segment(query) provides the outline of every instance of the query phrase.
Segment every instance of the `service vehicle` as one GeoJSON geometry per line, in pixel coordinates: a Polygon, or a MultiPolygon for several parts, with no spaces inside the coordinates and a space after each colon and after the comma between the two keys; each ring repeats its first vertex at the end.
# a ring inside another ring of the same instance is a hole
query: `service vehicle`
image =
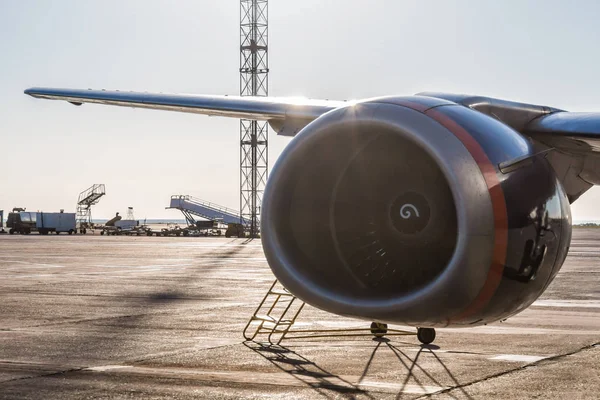
{"type": "Polygon", "coordinates": [[[45,235],[52,233],[60,234],[61,233],[67,233],[70,235],[76,232],[76,213],[66,213],[62,210],[58,213],[36,212],[36,226],[37,230],[40,234],[45,235]]]}

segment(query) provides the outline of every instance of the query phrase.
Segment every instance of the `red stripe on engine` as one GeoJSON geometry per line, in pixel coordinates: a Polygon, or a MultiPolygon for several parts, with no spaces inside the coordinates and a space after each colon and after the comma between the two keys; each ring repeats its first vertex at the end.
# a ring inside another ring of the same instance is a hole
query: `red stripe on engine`
{"type": "Polygon", "coordinates": [[[421,104],[403,100],[396,103],[423,113],[432,118],[446,128],[460,140],[475,160],[484,177],[491,199],[494,217],[494,246],[491,265],[485,282],[480,292],[470,305],[460,313],[450,318],[449,322],[463,320],[481,311],[489,302],[495,293],[502,279],[506,258],[508,242],[508,225],[506,201],[497,173],[494,166],[481,146],[465,129],[449,117],[433,108],[428,108],[421,104]]]}
{"type": "Polygon", "coordinates": [[[462,320],[479,312],[488,304],[496,291],[502,279],[506,258],[508,242],[508,230],[507,211],[505,198],[496,170],[481,146],[465,129],[453,120],[435,109],[431,109],[424,114],[433,118],[456,136],[464,145],[477,163],[484,177],[491,198],[494,217],[494,247],[492,257],[492,263],[488,272],[487,278],[479,294],[469,306],[459,314],[452,317],[449,321],[457,321],[462,320]]]}

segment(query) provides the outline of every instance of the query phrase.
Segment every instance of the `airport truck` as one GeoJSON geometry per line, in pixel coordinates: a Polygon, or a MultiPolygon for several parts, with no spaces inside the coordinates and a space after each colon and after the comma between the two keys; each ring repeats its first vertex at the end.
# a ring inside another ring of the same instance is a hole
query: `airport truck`
{"type": "Polygon", "coordinates": [[[72,234],[76,232],[76,213],[66,213],[62,210],[58,213],[38,212],[36,216],[36,227],[39,233],[45,235],[53,232],[57,234],[64,233],[72,234]]]}
{"type": "Polygon", "coordinates": [[[29,234],[36,231],[42,234],[48,234],[52,232],[59,234],[64,232],[71,234],[75,232],[75,213],[65,213],[62,211],[58,213],[34,212],[27,212],[22,209],[14,209],[8,216],[6,225],[10,234],[29,234]]]}
{"type": "Polygon", "coordinates": [[[9,233],[12,234],[18,233],[23,234],[28,234],[32,232],[37,230],[36,223],[36,219],[37,213],[33,212],[27,212],[22,208],[14,208],[12,212],[9,213],[7,218],[6,227],[9,228],[9,233]]]}
{"type": "Polygon", "coordinates": [[[243,224],[235,223],[230,223],[227,225],[227,229],[225,235],[228,238],[232,237],[232,236],[240,238],[244,238],[246,235],[245,231],[244,226],[243,224]]]}

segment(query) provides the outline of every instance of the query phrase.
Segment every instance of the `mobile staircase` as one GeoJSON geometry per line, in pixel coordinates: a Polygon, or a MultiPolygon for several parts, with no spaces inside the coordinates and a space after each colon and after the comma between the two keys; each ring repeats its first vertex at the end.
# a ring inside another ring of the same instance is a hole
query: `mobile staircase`
{"type": "Polygon", "coordinates": [[[219,221],[225,224],[237,224],[241,223],[241,218],[238,212],[232,209],[187,195],[171,195],[170,206],[166,209],[175,209],[180,210],[190,225],[196,225],[196,221],[194,217],[199,217],[213,221],[219,221]]]}
{"type": "Polygon", "coordinates": [[[92,228],[92,218],[91,207],[99,202],[100,198],[106,194],[104,184],[94,184],[94,185],[80,193],[78,198],[77,207],[76,223],[79,228],[79,233],[85,234],[88,229],[92,228]]]}

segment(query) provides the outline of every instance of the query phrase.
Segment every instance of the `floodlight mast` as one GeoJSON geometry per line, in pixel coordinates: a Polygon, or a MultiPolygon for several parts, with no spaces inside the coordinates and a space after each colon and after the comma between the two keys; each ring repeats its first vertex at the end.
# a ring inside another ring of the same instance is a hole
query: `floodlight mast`
{"type": "MultiPolygon", "coordinates": [[[[240,120],[240,162],[241,166],[240,175],[240,223],[243,223],[250,237],[258,237],[260,233],[260,219],[262,199],[268,176],[268,122],[249,120],[240,120]]],[[[268,0],[240,0],[240,41],[240,96],[257,96],[264,97],[268,96],[268,0]]]]}

